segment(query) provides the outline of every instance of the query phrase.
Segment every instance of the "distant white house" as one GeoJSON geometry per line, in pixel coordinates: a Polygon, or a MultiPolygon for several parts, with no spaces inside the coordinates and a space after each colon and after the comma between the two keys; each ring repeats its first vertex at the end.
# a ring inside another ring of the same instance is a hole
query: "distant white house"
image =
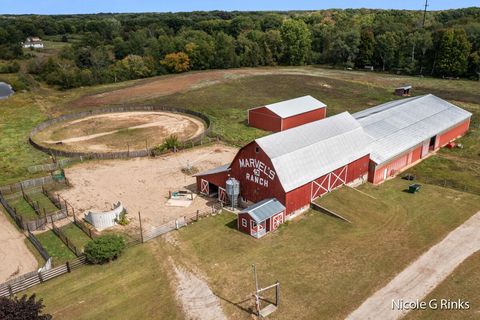
{"type": "Polygon", "coordinates": [[[42,40],[38,37],[27,37],[26,41],[23,43],[23,47],[26,48],[44,48],[44,45],[42,40]]]}

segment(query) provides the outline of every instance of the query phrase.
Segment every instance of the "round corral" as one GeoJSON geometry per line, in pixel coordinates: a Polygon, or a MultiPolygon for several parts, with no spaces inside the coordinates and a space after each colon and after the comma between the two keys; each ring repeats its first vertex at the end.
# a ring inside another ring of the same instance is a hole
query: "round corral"
{"type": "Polygon", "coordinates": [[[70,156],[104,154],[114,154],[128,153],[128,156],[140,156],[149,154],[149,149],[162,144],[167,138],[173,135],[177,137],[180,142],[193,142],[203,138],[209,127],[209,121],[207,117],[192,111],[186,110],[155,107],[122,107],[118,109],[114,108],[67,115],[47,121],[33,130],[30,137],[32,144],[45,151],[60,155],[70,156]]]}

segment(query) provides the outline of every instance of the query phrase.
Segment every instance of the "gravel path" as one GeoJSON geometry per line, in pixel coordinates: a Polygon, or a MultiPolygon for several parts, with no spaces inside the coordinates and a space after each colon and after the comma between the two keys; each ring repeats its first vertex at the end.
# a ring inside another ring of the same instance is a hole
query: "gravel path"
{"type": "Polygon", "coordinates": [[[453,272],[455,268],[471,255],[480,249],[480,212],[477,213],[456,229],[451,232],[440,242],[431,248],[414,262],[400,273],[389,283],[369,298],[356,310],[346,318],[350,320],[359,319],[359,320],[376,319],[388,320],[391,319],[398,319],[404,316],[408,311],[402,310],[393,310],[392,305],[392,301],[402,299],[405,301],[416,301],[416,299],[422,300],[439,284],[449,275],[453,272]]]}

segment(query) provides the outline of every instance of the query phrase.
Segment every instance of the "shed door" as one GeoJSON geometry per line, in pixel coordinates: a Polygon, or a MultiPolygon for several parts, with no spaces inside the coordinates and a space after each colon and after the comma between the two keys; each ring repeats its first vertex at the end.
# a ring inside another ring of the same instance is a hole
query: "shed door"
{"type": "Polygon", "coordinates": [[[275,215],[272,219],[272,227],[271,229],[272,231],[277,229],[284,221],[283,215],[283,211],[282,213],[275,215]]]}
{"type": "Polygon", "coordinates": [[[207,180],[201,179],[201,188],[200,193],[201,193],[205,195],[209,195],[209,182],[207,180]]]}

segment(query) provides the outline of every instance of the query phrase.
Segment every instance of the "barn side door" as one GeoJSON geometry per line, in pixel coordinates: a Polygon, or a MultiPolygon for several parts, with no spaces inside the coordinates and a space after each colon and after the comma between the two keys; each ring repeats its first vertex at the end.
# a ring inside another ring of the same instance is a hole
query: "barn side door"
{"type": "Polygon", "coordinates": [[[421,155],[421,158],[424,158],[429,152],[429,140],[427,140],[427,141],[423,143],[421,155]]]}
{"type": "Polygon", "coordinates": [[[336,188],[342,185],[346,184],[347,176],[347,170],[348,166],[344,166],[340,171],[338,169],[332,172],[331,171],[331,175],[329,187],[329,191],[331,191],[336,188]]]}
{"type": "Polygon", "coordinates": [[[226,191],[227,190],[221,187],[218,187],[218,200],[223,204],[227,203],[228,199],[226,191]]]}
{"type": "Polygon", "coordinates": [[[201,179],[201,188],[200,193],[205,195],[209,195],[209,182],[207,180],[201,179]]]}
{"type": "Polygon", "coordinates": [[[330,178],[331,178],[329,173],[328,175],[324,176],[319,182],[316,181],[312,181],[311,186],[311,201],[313,201],[320,196],[321,196],[326,193],[329,192],[330,178]]]}

